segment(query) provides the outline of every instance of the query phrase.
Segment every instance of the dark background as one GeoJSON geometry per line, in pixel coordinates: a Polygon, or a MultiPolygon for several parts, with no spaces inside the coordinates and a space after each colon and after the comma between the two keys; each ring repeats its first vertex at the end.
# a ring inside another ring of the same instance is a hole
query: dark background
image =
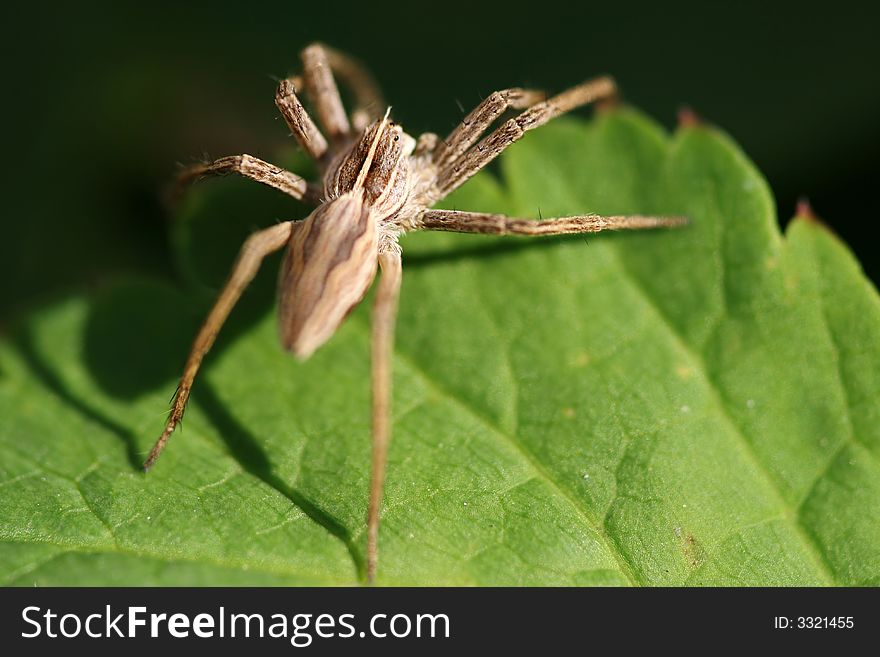
{"type": "Polygon", "coordinates": [[[678,108],[685,103],[732,135],[771,181],[783,225],[792,216],[798,196],[808,196],[817,214],[850,244],[875,282],[880,280],[880,258],[871,234],[879,209],[875,190],[880,149],[880,49],[877,32],[880,16],[876,3],[841,1],[814,6],[803,2],[555,2],[359,2],[213,2],[178,3],[31,3],[26,8],[3,9],[3,229],[0,235],[0,329],[24,309],[63,291],[98,285],[122,272],[152,272],[174,277],[159,191],[181,161],[244,152],[277,161],[279,150],[292,144],[273,104],[275,79],[297,70],[297,52],[310,41],[321,40],[356,55],[371,67],[407,131],[449,131],[468,108],[494,89],[528,84],[557,91],[601,72],[614,73],[628,100],[671,128],[678,108]]]}

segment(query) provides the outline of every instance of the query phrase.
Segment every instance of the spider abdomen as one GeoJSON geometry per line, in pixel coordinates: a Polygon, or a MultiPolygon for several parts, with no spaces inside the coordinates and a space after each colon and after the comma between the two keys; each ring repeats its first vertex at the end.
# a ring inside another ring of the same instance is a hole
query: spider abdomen
{"type": "Polygon", "coordinates": [[[375,276],[377,265],[378,233],[375,215],[360,193],[350,192],[321,205],[292,233],[280,272],[279,289],[279,321],[282,346],[304,360],[329,339],[353,308],[361,301],[375,276]]]}

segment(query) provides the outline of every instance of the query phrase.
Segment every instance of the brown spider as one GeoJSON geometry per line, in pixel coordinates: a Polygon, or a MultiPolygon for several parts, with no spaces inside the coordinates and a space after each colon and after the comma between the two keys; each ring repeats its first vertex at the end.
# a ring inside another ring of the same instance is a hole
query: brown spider
{"type": "Polygon", "coordinates": [[[329,339],[368,290],[379,266],[382,272],[374,302],[372,333],[372,470],[367,525],[367,580],[373,581],[377,567],[379,516],[390,431],[391,362],[394,326],[402,272],[399,234],[417,229],[501,235],[549,235],[596,232],[608,229],[637,229],[679,225],[685,220],[673,217],[583,215],[537,221],[494,214],[428,209],[456,189],[525,133],[578,106],[614,96],[616,90],[612,78],[599,77],[546,100],[542,92],[514,88],[496,92],[480,103],[444,141],[427,132],[416,140],[391,121],[372,78],[356,61],[323,45],[314,44],[302,50],[303,74],[280,82],[275,103],[301,147],[318,164],[319,183],[307,183],[295,174],[248,155],[231,156],[184,170],[177,179],[181,185],[208,175],[237,173],[317,206],[306,219],[285,222],[255,233],[244,243],[229,279],[194,341],[164,430],[143,466],[150,470],[181,418],[195,377],[222,324],[268,253],[287,247],[279,283],[280,340],[285,348],[304,360],[329,339]],[[334,79],[334,73],[350,87],[357,105],[349,121],[334,79]],[[304,85],[324,132],[319,130],[295,94],[304,85]],[[484,132],[508,109],[525,110],[478,141],[484,132]]]}

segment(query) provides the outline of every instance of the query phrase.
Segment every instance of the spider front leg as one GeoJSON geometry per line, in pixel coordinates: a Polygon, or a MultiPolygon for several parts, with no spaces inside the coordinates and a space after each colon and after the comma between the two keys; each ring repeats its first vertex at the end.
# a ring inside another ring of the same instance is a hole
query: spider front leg
{"type": "Polygon", "coordinates": [[[372,463],[367,525],[367,579],[370,584],[374,581],[378,559],[378,534],[388,448],[391,435],[391,416],[392,356],[395,324],[402,273],[401,256],[397,250],[383,252],[379,256],[381,274],[374,304],[372,323],[372,463]]]}
{"type": "Polygon", "coordinates": [[[211,348],[220,329],[244,290],[255,276],[264,257],[286,245],[291,237],[292,231],[298,227],[298,222],[285,222],[258,232],[249,237],[242,247],[229,279],[199,332],[192,346],[176,393],[172,404],[172,408],[164,430],[152,449],[143,467],[146,472],[152,467],[183,415],[191,390],[193,382],[205,355],[211,348]]]}
{"type": "Polygon", "coordinates": [[[605,230],[647,229],[662,227],[672,227],[687,224],[687,218],[674,216],[668,217],[636,215],[628,216],[614,216],[582,215],[540,220],[533,220],[507,217],[507,215],[447,210],[427,210],[416,222],[417,229],[493,235],[507,235],[540,236],[599,232],[605,230]]]}
{"type": "MultiPolygon", "coordinates": [[[[318,49],[316,58],[325,62],[334,76],[350,90],[354,97],[355,107],[350,113],[351,125],[355,133],[361,133],[373,122],[381,119],[385,104],[380,88],[368,70],[355,59],[324,44],[311,44],[310,49],[318,49]]],[[[290,77],[287,81],[295,88],[304,87],[304,77],[298,75],[290,77]]],[[[335,105],[331,94],[331,103],[335,105]]]]}
{"type": "Polygon", "coordinates": [[[610,77],[601,77],[584,83],[546,100],[533,105],[516,117],[509,119],[460,157],[446,160],[438,169],[432,201],[436,202],[452,192],[501,153],[507,147],[521,138],[526,131],[540,127],[555,117],[597,100],[612,97],[616,94],[616,85],[610,77]]]}
{"type": "Polygon", "coordinates": [[[319,44],[313,44],[304,49],[301,54],[304,67],[303,76],[306,89],[315,107],[320,122],[329,138],[333,141],[345,141],[351,133],[351,127],[337,87],[325,49],[319,44]]]}
{"type": "Polygon", "coordinates": [[[212,162],[194,165],[186,168],[179,172],[174,182],[171,195],[173,200],[177,200],[181,195],[185,187],[191,183],[204,177],[237,174],[281,191],[298,200],[302,200],[308,196],[313,196],[306,181],[302,178],[286,170],[247,154],[242,154],[218,159],[212,162]]]}
{"type": "Polygon", "coordinates": [[[296,93],[295,78],[290,78],[281,81],[276,92],[276,105],[283,116],[291,132],[305,152],[314,160],[319,161],[327,150],[328,145],[326,140],[302,105],[296,93]]]}
{"type": "Polygon", "coordinates": [[[356,132],[363,132],[370,123],[381,119],[385,109],[385,105],[380,88],[368,70],[356,60],[341,52],[324,45],[316,44],[323,48],[330,68],[337,78],[349,88],[354,97],[355,106],[351,113],[351,120],[352,126],[356,132]]]}
{"type": "Polygon", "coordinates": [[[509,109],[525,109],[543,100],[545,96],[544,92],[515,88],[493,92],[469,113],[444,141],[440,142],[433,153],[433,160],[436,166],[443,168],[463,155],[496,119],[509,109]]]}

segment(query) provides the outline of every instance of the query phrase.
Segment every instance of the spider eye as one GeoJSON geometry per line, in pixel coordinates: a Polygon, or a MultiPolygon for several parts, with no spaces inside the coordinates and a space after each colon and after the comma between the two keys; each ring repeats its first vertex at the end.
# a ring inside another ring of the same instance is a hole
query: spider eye
{"type": "Polygon", "coordinates": [[[396,142],[399,141],[399,135],[395,135],[394,137],[394,141],[396,142]]]}

